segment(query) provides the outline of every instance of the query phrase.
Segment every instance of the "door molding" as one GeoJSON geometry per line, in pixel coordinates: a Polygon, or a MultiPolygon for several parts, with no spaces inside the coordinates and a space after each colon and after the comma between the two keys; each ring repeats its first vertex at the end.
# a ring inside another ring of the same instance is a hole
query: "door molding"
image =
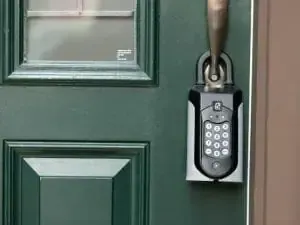
{"type": "Polygon", "coordinates": [[[269,0],[254,0],[254,28],[253,71],[253,85],[252,89],[254,106],[253,107],[253,118],[251,126],[253,133],[251,141],[252,142],[250,184],[251,184],[250,193],[250,225],[265,225],[265,212],[266,182],[265,184],[266,174],[267,140],[266,142],[267,134],[267,121],[268,111],[267,107],[268,99],[268,57],[269,15],[269,0]]]}
{"type": "MultiPolygon", "coordinates": [[[[11,0],[3,0],[0,5],[0,26],[5,32],[0,32],[0,55],[3,56],[0,60],[0,84],[17,85],[46,85],[97,86],[120,87],[154,87],[158,86],[158,64],[159,58],[158,27],[156,19],[159,12],[157,0],[149,1],[140,0],[138,3],[134,13],[130,11],[117,12],[115,11],[99,11],[80,13],[81,7],[78,12],[68,12],[68,16],[87,17],[91,18],[103,16],[108,17],[119,17],[132,18],[133,22],[137,34],[134,49],[118,49],[116,53],[116,59],[113,61],[77,61],[69,60],[65,61],[55,60],[33,60],[27,59],[28,47],[28,17],[50,17],[67,16],[65,15],[59,15],[63,12],[43,11],[28,11],[28,7],[23,0],[9,1],[11,0]],[[121,55],[131,54],[133,51],[136,56],[134,61],[123,61],[121,55]]],[[[80,33],[88,33],[86,29],[80,33]]]]}
{"type": "Polygon", "coordinates": [[[255,0],[255,22],[254,41],[255,47],[253,56],[254,60],[253,101],[255,104],[253,111],[252,129],[251,178],[251,219],[250,224],[255,225],[278,225],[283,224],[288,225],[299,224],[300,220],[297,210],[299,206],[298,200],[299,196],[297,188],[299,187],[300,179],[297,173],[298,167],[297,156],[299,156],[298,149],[300,145],[298,126],[300,103],[299,98],[300,94],[298,85],[300,81],[300,77],[297,71],[300,47],[299,46],[300,30],[296,28],[300,17],[298,10],[300,6],[300,1],[281,1],[255,0]]]}

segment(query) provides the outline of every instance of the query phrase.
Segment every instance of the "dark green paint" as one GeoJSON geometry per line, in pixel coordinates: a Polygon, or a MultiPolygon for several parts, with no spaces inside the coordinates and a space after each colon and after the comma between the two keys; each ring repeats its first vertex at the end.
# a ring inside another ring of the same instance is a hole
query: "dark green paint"
{"type": "Polygon", "coordinates": [[[132,187],[131,180],[131,176],[130,163],[128,166],[128,164],[114,177],[113,182],[112,200],[113,204],[112,207],[113,211],[113,215],[112,216],[114,225],[130,225],[131,223],[131,191],[132,187]]]}
{"type": "MultiPolygon", "coordinates": [[[[38,158],[22,158],[22,169],[20,174],[22,182],[19,186],[22,197],[16,200],[17,204],[22,206],[19,210],[22,220],[21,224],[44,225],[50,225],[54,224],[61,225],[78,225],[85,224],[96,225],[100,224],[107,225],[130,225],[132,203],[131,199],[132,181],[131,177],[132,169],[128,159],[116,159],[105,162],[106,159],[99,160],[93,159],[89,159],[88,163],[94,164],[89,168],[83,166],[88,164],[83,164],[78,161],[74,162],[69,158],[65,159],[63,164],[57,162],[56,158],[50,158],[46,160],[54,165],[52,167],[46,166],[44,171],[39,171],[38,167],[46,161],[38,158]],[[68,169],[62,169],[63,173],[57,173],[57,168],[63,167],[68,169]],[[97,171],[90,171],[94,168],[100,169],[97,171]],[[112,166],[108,166],[110,162],[112,166]]],[[[19,217],[15,217],[17,222],[19,217]]]]}
{"type": "Polygon", "coordinates": [[[87,224],[96,225],[100,224],[107,225],[111,225],[112,209],[111,197],[112,185],[111,180],[83,179],[46,178],[42,178],[40,183],[40,221],[39,225],[50,225],[54,224],[61,225],[76,225],[87,224]]]}
{"type": "MultiPolygon", "coordinates": [[[[4,180],[0,181],[4,188],[4,194],[1,199],[5,200],[0,211],[3,225],[13,218],[20,216],[17,201],[19,197],[20,177],[18,173],[21,163],[21,157],[101,157],[130,158],[132,165],[132,191],[133,211],[130,218],[134,224],[145,225],[150,221],[150,225],[168,224],[177,225],[246,225],[246,181],[243,185],[227,184],[211,184],[189,183],[185,181],[186,127],[186,111],[188,90],[194,84],[197,58],[208,49],[205,12],[206,8],[205,1],[191,0],[187,3],[177,0],[151,1],[141,1],[148,11],[144,11],[145,21],[141,16],[140,21],[142,33],[140,55],[144,60],[139,61],[143,75],[127,68],[117,74],[113,67],[109,71],[85,66],[74,70],[76,74],[96,75],[96,79],[61,79],[52,80],[44,79],[47,70],[54,74],[61,75],[63,70],[73,75],[71,70],[57,66],[38,66],[34,69],[28,65],[19,66],[20,53],[15,36],[19,28],[13,23],[16,2],[5,0],[0,3],[1,33],[0,39],[1,57],[0,70],[5,83],[0,89],[0,136],[2,140],[20,140],[33,142],[9,142],[1,147],[4,152],[4,180]],[[73,84],[80,85],[75,87],[61,86],[65,84],[73,84]],[[46,144],[55,140],[54,144],[46,144]],[[33,141],[48,141],[39,143],[33,141]],[[150,143],[146,145],[138,143],[150,143]],[[94,87],[83,87],[89,85],[94,87]]],[[[225,51],[232,58],[236,84],[243,90],[245,105],[245,149],[247,145],[247,129],[249,96],[250,18],[250,0],[232,0],[230,4],[229,33],[225,51]]]]}
{"type": "Polygon", "coordinates": [[[12,221],[16,221],[16,224],[26,224],[39,225],[40,221],[39,209],[40,205],[40,178],[24,160],[22,160],[20,165],[16,166],[17,168],[20,166],[21,175],[15,178],[16,185],[14,185],[15,194],[16,198],[15,202],[16,212],[18,212],[12,221]],[[21,181],[17,182],[16,180],[21,181]],[[19,200],[22,198],[22,201],[19,200]]]}
{"type": "Polygon", "coordinates": [[[5,182],[4,193],[4,223],[19,224],[46,225],[54,223],[60,225],[73,224],[138,225],[147,224],[148,219],[148,199],[149,191],[148,186],[149,160],[147,143],[109,143],[75,142],[19,142],[5,142],[5,169],[4,178],[5,182]],[[82,158],[89,161],[93,166],[89,166],[72,160],[82,158]],[[64,163],[56,161],[64,158],[64,163]],[[72,171],[69,165],[73,165],[72,171]],[[44,159],[48,161],[47,166],[44,159]],[[43,166],[43,170],[38,169],[43,166]],[[94,167],[97,171],[92,170],[94,167]]]}

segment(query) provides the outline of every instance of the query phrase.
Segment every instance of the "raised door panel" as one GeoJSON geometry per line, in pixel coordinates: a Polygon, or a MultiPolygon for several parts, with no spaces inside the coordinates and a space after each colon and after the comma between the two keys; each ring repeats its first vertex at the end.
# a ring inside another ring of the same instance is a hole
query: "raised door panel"
{"type": "Polygon", "coordinates": [[[137,144],[91,143],[37,142],[6,142],[5,156],[6,166],[4,170],[5,185],[5,224],[11,223],[22,225],[49,225],[53,224],[62,225],[78,225],[85,224],[96,225],[100,224],[107,225],[141,225],[146,223],[147,214],[148,176],[148,145],[143,143],[137,144]]]}

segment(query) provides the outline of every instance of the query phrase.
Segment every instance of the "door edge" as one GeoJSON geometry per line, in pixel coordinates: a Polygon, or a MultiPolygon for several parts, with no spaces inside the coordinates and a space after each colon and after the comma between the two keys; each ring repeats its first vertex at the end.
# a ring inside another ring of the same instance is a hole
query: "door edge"
{"type": "Polygon", "coordinates": [[[269,49],[268,45],[269,29],[269,0],[252,0],[252,51],[252,62],[251,66],[252,74],[252,80],[253,84],[250,90],[253,94],[251,98],[252,102],[252,118],[249,125],[249,147],[249,157],[251,158],[249,175],[248,188],[249,193],[248,196],[248,218],[247,225],[265,225],[266,219],[266,192],[267,150],[267,131],[268,103],[268,57],[269,49]]]}

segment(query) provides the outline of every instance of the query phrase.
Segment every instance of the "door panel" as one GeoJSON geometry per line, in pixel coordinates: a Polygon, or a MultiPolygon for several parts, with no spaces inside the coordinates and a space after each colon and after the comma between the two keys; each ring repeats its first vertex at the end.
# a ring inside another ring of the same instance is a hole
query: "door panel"
{"type": "MultiPolygon", "coordinates": [[[[84,42],[82,35],[97,41],[95,34],[100,31],[94,28],[75,37],[71,35],[65,44],[48,46],[48,42],[43,38],[37,41],[31,32],[39,33],[53,27],[59,28],[55,35],[59,36],[67,33],[61,20],[67,21],[70,17],[56,18],[48,14],[46,20],[53,20],[51,26],[34,31],[30,31],[30,17],[22,21],[27,3],[20,0],[5,0],[1,6],[1,26],[7,31],[1,35],[1,58],[2,85],[0,89],[0,133],[4,176],[1,182],[4,193],[1,214],[4,224],[24,225],[73,224],[156,225],[160,224],[187,225],[202,225],[221,224],[240,225],[246,223],[246,181],[242,184],[214,184],[186,182],[185,177],[186,147],[187,93],[194,83],[197,59],[208,49],[206,32],[205,1],[192,0],[184,6],[180,0],[151,1],[139,0],[136,4],[133,20],[134,29],[127,28],[125,33],[120,29],[106,41],[98,38],[99,44],[92,49],[92,41],[84,42]],[[127,35],[136,47],[119,49],[114,43],[115,34],[127,35]],[[56,53],[40,56],[45,47],[56,53]]],[[[250,38],[250,0],[230,1],[230,27],[226,51],[233,60],[236,84],[243,90],[245,106],[245,123],[248,117],[249,54],[250,38]]],[[[109,19],[117,10],[127,12],[133,9],[127,5],[122,6],[116,3],[101,0],[100,14],[87,14],[83,17],[91,16],[95,24],[104,16],[109,19]]],[[[37,10],[61,11],[72,10],[72,1],[69,7],[55,1],[45,6],[33,1],[37,10]]],[[[96,1],[83,1],[88,10],[96,1]]],[[[32,13],[34,20],[44,21],[40,15],[32,13]]],[[[116,14],[123,20],[128,14],[116,14]]],[[[245,154],[247,143],[247,132],[245,132],[245,154]]],[[[110,32],[105,26],[103,32],[110,32]]]]}
{"type": "Polygon", "coordinates": [[[5,179],[6,186],[5,191],[5,201],[6,221],[11,220],[15,224],[62,224],[145,224],[146,201],[148,194],[147,188],[148,180],[148,149],[148,143],[136,143],[132,144],[124,143],[111,143],[47,142],[24,142],[16,141],[5,143],[6,164],[5,179]],[[11,205],[11,201],[16,204],[11,205]]]}

